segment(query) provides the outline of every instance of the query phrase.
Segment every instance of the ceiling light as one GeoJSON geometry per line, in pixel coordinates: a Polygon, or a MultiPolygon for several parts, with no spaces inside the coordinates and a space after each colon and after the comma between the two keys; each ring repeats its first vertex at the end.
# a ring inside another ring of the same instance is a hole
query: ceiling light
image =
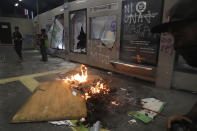
{"type": "Polygon", "coordinates": [[[23,1],[24,0],[19,0],[19,2],[23,1]]]}
{"type": "Polygon", "coordinates": [[[15,5],[16,7],[20,4],[16,3],[15,3],[14,7],[15,5]]]}

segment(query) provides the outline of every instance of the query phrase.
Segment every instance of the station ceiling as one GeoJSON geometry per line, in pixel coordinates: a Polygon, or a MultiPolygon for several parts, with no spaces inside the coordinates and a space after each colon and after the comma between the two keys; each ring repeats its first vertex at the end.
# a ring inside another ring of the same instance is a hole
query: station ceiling
{"type": "MultiPolygon", "coordinates": [[[[36,16],[37,9],[36,7],[37,3],[37,0],[22,0],[20,3],[19,0],[0,0],[0,16],[9,17],[25,17],[24,14],[24,8],[28,9],[29,11],[33,11],[36,16]],[[14,6],[15,3],[19,3],[19,6],[17,7],[14,6]]],[[[39,14],[47,11],[57,7],[61,5],[65,2],[69,2],[74,1],[76,0],[38,0],[39,12],[39,14]]]]}

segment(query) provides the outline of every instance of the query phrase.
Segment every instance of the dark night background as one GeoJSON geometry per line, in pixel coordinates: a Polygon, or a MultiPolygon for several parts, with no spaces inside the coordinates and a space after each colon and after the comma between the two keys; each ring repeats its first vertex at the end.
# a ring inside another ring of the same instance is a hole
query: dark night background
{"type": "MultiPolygon", "coordinates": [[[[36,4],[37,0],[24,0],[21,2],[20,2],[17,0],[0,0],[0,16],[5,17],[25,17],[24,14],[24,8],[28,9],[30,14],[30,11],[33,11],[34,13],[34,17],[37,13],[36,8],[36,4]],[[16,2],[20,4],[18,5],[20,6],[16,7],[14,5],[16,2]]],[[[57,7],[61,5],[63,5],[64,2],[71,2],[76,0],[38,0],[39,10],[39,14],[47,11],[57,7]]]]}

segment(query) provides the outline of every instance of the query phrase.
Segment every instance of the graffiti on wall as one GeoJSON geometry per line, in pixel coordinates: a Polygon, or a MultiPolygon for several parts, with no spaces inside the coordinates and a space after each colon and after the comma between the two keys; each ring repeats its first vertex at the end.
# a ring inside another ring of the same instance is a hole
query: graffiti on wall
{"type": "Polygon", "coordinates": [[[162,14],[161,10],[162,4],[162,0],[155,1],[153,0],[146,1],[144,0],[126,0],[123,2],[122,13],[122,26],[120,52],[120,59],[124,61],[138,64],[149,65],[153,65],[153,66],[157,65],[158,48],[160,37],[160,35],[151,33],[151,28],[161,23],[162,14]]]}
{"type": "Polygon", "coordinates": [[[152,13],[149,9],[145,14],[144,11],[145,13],[147,3],[143,1],[138,2],[134,7],[134,4],[132,3],[130,3],[124,6],[125,17],[124,18],[124,23],[129,24],[135,23],[133,24],[139,23],[143,23],[145,20],[147,23],[151,23],[151,20],[155,18],[158,14],[156,11],[156,13],[152,13]],[[137,11],[134,11],[135,10],[137,11]]]}
{"type": "Polygon", "coordinates": [[[150,24],[151,24],[159,13],[158,12],[154,12],[154,13],[150,10],[147,9],[147,3],[145,1],[141,1],[139,2],[134,4],[134,3],[125,4],[124,7],[124,18],[123,20],[125,24],[124,29],[127,34],[134,34],[138,36],[136,37],[143,37],[141,38],[148,37],[152,37],[152,36],[156,37],[156,35],[152,34],[150,30],[151,30],[150,24]]]}
{"type": "Polygon", "coordinates": [[[109,63],[109,59],[110,59],[109,55],[107,55],[103,54],[104,50],[106,47],[102,45],[101,41],[96,47],[95,44],[97,44],[91,41],[90,42],[90,56],[92,61],[96,62],[100,62],[102,64],[108,65],[109,63]]]}
{"type": "Polygon", "coordinates": [[[174,39],[172,35],[168,33],[162,33],[160,43],[161,41],[160,51],[167,54],[171,56],[174,54],[174,46],[173,48],[174,39]]]}

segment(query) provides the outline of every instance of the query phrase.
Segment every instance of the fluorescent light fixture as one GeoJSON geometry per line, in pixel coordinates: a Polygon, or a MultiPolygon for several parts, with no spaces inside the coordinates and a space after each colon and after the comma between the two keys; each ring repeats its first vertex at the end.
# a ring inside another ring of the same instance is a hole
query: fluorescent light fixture
{"type": "Polygon", "coordinates": [[[15,3],[14,7],[15,5],[16,7],[20,4],[16,3],[15,3]]]}
{"type": "Polygon", "coordinates": [[[82,3],[88,1],[86,0],[79,0],[81,1],[76,1],[77,4],[82,3]]]}
{"type": "Polygon", "coordinates": [[[19,2],[22,2],[24,0],[19,0],[19,2]]]}

